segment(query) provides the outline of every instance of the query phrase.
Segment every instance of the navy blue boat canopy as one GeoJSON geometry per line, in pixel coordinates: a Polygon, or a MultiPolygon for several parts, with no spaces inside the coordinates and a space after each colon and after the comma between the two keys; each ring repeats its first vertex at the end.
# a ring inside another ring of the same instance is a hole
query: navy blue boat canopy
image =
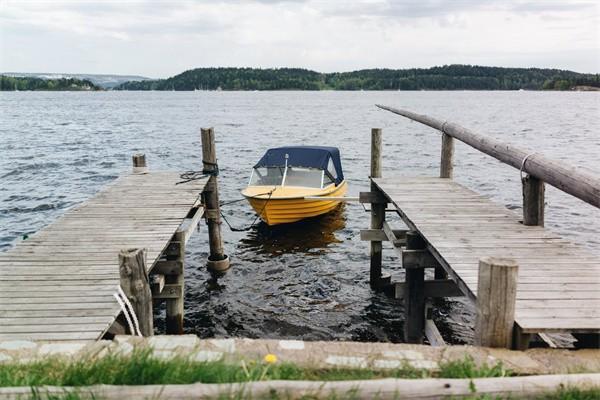
{"type": "Polygon", "coordinates": [[[336,185],[340,183],[344,180],[339,151],[337,147],[313,146],[285,146],[287,147],[272,148],[268,150],[254,167],[284,167],[286,164],[285,156],[288,155],[288,166],[294,167],[311,168],[317,168],[329,172],[336,185]]]}

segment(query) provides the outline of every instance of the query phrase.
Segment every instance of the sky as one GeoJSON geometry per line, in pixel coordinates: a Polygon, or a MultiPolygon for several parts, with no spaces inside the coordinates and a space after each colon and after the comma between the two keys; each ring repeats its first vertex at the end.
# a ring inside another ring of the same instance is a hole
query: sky
{"type": "Polygon", "coordinates": [[[600,1],[578,0],[499,1],[485,0],[380,0],[346,1],[329,0],[115,1],[21,1],[0,0],[0,72],[29,72],[129,74],[158,78],[170,77],[191,68],[224,66],[239,67],[301,67],[323,72],[346,71],[368,68],[406,68],[453,64],[470,64],[511,67],[537,67],[567,69],[579,72],[600,73],[600,1]]]}

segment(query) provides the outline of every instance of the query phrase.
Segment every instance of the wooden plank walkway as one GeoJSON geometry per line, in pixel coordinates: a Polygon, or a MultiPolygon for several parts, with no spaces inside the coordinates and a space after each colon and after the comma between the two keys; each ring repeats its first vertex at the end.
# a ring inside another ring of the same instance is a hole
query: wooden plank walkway
{"type": "Polygon", "coordinates": [[[515,259],[519,266],[515,321],[524,333],[563,332],[582,333],[600,333],[600,259],[582,247],[574,244],[539,226],[525,226],[520,223],[522,216],[449,179],[424,177],[373,178],[372,180],[395,207],[398,213],[411,230],[418,231],[427,242],[428,249],[466,295],[475,300],[477,293],[478,266],[480,258],[486,256],[506,257],[515,259]]]}
{"type": "Polygon", "coordinates": [[[181,174],[173,172],[152,172],[144,174],[134,174],[122,176],[92,198],[70,210],[56,221],[5,253],[0,254],[0,340],[13,339],[46,340],[95,340],[101,338],[121,311],[113,295],[119,286],[118,252],[124,248],[147,248],[147,267],[151,270],[192,208],[199,206],[201,193],[206,185],[208,177],[177,185],[181,174]]]}

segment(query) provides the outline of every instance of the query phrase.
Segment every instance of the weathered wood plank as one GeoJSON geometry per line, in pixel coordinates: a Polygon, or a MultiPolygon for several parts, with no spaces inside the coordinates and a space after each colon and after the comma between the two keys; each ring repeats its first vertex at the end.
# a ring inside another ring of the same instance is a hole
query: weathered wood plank
{"type": "Polygon", "coordinates": [[[525,226],[519,221],[523,216],[496,204],[487,198],[448,179],[411,177],[403,178],[377,178],[372,180],[377,190],[382,191],[391,202],[406,225],[420,233],[428,243],[428,249],[434,257],[450,274],[460,288],[466,290],[473,299],[477,294],[479,258],[486,256],[511,257],[520,265],[515,308],[515,320],[525,334],[533,332],[570,332],[568,320],[572,322],[572,331],[589,332],[591,326],[600,329],[600,260],[599,256],[539,226],[525,226]],[[552,315],[553,310],[562,317],[557,318],[552,315]],[[563,321],[558,327],[557,320],[563,321]]]}
{"type": "MultiPolygon", "coordinates": [[[[209,179],[188,182],[184,185],[174,185],[181,180],[178,173],[152,173],[140,175],[129,175],[118,178],[92,198],[71,208],[64,216],[30,236],[28,240],[18,242],[14,248],[0,255],[0,339],[61,340],[96,340],[109,327],[121,311],[113,295],[119,284],[117,252],[124,248],[148,248],[148,269],[155,265],[163,251],[192,208],[199,206],[199,195],[209,179]]],[[[192,233],[193,218],[187,220],[188,234],[192,233]]]]}

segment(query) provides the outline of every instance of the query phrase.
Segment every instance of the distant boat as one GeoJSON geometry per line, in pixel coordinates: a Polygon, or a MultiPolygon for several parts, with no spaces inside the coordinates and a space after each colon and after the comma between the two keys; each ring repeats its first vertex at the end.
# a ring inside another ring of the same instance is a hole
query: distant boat
{"type": "Polygon", "coordinates": [[[269,225],[275,225],[295,222],[307,218],[322,215],[336,208],[340,203],[347,190],[347,183],[344,178],[338,149],[334,147],[310,146],[295,146],[274,148],[268,150],[253,168],[248,186],[242,191],[242,195],[246,198],[262,220],[269,225]]]}

